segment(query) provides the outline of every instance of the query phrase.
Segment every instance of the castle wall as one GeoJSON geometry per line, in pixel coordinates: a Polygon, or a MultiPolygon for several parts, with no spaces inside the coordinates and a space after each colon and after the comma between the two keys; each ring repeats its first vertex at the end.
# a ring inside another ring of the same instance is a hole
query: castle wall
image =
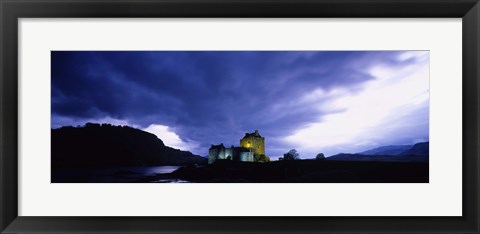
{"type": "Polygon", "coordinates": [[[219,151],[218,155],[218,159],[225,159],[225,148],[221,148],[219,151]]]}
{"type": "Polygon", "coordinates": [[[215,146],[212,145],[212,147],[210,147],[209,152],[208,163],[211,164],[215,162],[216,160],[221,159],[228,159],[233,160],[235,151],[233,146],[229,148],[225,148],[223,145],[219,145],[215,146]]]}
{"type": "Polygon", "coordinates": [[[239,156],[240,161],[248,162],[252,162],[254,161],[254,157],[253,152],[240,152],[240,158],[239,156]]]}
{"type": "Polygon", "coordinates": [[[218,157],[218,150],[215,148],[210,148],[209,151],[208,163],[211,164],[215,162],[218,157]]]}
{"type": "Polygon", "coordinates": [[[234,150],[233,146],[230,148],[225,148],[224,157],[226,159],[230,159],[232,160],[234,156],[234,150]]]}

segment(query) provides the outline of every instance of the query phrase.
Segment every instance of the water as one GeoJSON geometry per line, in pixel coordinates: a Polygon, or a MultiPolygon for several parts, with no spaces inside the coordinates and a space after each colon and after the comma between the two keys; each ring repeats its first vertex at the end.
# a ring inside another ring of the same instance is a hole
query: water
{"type": "MultiPolygon", "coordinates": [[[[152,167],[123,167],[101,168],[72,168],[52,169],[52,183],[131,183],[147,176],[164,173],[170,173],[181,167],[179,166],[156,166],[152,167]]],[[[159,180],[154,182],[163,183],[176,183],[189,182],[175,179],[170,180],[159,180]]]]}

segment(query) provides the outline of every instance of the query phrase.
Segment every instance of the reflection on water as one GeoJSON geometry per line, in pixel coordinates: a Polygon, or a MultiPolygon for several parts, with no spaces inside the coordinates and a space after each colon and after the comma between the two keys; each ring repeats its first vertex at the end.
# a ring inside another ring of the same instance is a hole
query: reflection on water
{"type": "Polygon", "coordinates": [[[159,179],[161,180],[152,181],[155,183],[190,183],[190,181],[183,180],[179,179],[159,179]]]}
{"type": "MultiPolygon", "coordinates": [[[[152,176],[156,174],[170,173],[181,167],[179,166],[156,166],[152,167],[124,167],[102,168],[72,168],[52,169],[52,183],[127,183],[136,181],[147,176],[152,176]]],[[[172,179],[170,180],[159,180],[154,182],[163,183],[178,183],[189,182],[176,179],[172,179]]]]}

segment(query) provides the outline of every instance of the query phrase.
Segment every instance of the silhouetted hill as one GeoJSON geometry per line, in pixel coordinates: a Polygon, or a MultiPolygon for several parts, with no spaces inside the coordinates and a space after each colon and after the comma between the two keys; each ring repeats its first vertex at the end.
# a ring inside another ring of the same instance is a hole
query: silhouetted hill
{"type": "Polygon", "coordinates": [[[390,146],[384,146],[372,149],[358,153],[356,154],[367,155],[399,155],[408,150],[413,147],[411,146],[413,145],[392,145],[390,146]]]}
{"type": "Polygon", "coordinates": [[[349,161],[374,161],[395,162],[428,162],[428,155],[368,155],[352,154],[348,154],[343,153],[335,155],[326,158],[326,160],[349,161]]]}
{"type": "Polygon", "coordinates": [[[64,127],[57,129],[52,129],[52,167],[56,168],[63,167],[104,167],[127,166],[151,166],[174,165],[207,164],[207,159],[189,152],[176,149],[167,146],[153,134],[137,129],[125,126],[113,126],[109,124],[93,124],[89,123],[82,127],[64,127]]]}
{"type": "Polygon", "coordinates": [[[428,162],[429,158],[429,142],[421,142],[423,143],[418,143],[412,146],[390,146],[380,147],[360,153],[352,154],[341,153],[336,155],[331,156],[325,159],[331,160],[350,161],[377,161],[400,162],[428,162]],[[404,151],[398,152],[401,148],[406,148],[404,151]]]}
{"type": "Polygon", "coordinates": [[[418,143],[416,144],[408,150],[405,151],[400,154],[403,155],[429,155],[429,142],[421,142],[423,143],[418,143]]]}

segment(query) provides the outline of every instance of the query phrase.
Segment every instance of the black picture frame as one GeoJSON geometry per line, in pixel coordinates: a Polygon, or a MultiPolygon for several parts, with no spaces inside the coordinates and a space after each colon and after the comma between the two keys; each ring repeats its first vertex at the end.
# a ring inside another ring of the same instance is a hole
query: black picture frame
{"type": "Polygon", "coordinates": [[[256,0],[145,0],[141,1],[129,0],[110,1],[106,0],[0,0],[1,25],[0,29],[1,45],[0,54],[1,70],[0,85],[1,89],[0,102],[1,117],[0,122],[0,189],[0,233],[166,233],[287,233],[384,232],[390,233],[415,232],[479,233],[479,227],[479,153],[479,82],[480,6],[477,0],[256,0]],[[32,217],[18,216],[18,161],[18,63],[18,18],[40,18],[75,17],[101,18],[110,17],[213,17],[323,17],[350,18],[354,17],[421,18],[462,18],[462,59],[463,125],[462,129],[463,145],[463,213],[462,217],[32,217]]]}

